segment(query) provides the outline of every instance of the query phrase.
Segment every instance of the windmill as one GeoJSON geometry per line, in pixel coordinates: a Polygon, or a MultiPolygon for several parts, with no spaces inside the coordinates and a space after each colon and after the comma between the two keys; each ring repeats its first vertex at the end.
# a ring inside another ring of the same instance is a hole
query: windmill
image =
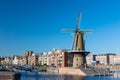
{"type": "Polygon", "coordinates": [[[80,17],[81,19],[80,15],[81,16],[79,12],[76,24],[76,29],[74,30],[61,30],[64,32],[73,32],[74,34],[74,38],[72,47],[72,51],[67,52],[70,54],[68,55],[72,55],[72,62],[71,62],[74,68],[85,67],[86,65],[86,56],[91,52],[85,51],[84,36],[84,34],[88,32],[93,32],[90,30],[80,30],[79,27],[80,17]]]}
{"type": "Polygon", "coordinates": [[[89,30],[80,30],[79,28],[79,24],[81,16],[81,14],[79,12],[76,24],[76,29],[74,30],[61,30],[64,32],[73,32],[74,34],[74,38],[72,48],[73,51],[77,51],[80,50],[84,51],[85,50],[84,39],[83,37],[86,32],[93,32],[89,30]]]}

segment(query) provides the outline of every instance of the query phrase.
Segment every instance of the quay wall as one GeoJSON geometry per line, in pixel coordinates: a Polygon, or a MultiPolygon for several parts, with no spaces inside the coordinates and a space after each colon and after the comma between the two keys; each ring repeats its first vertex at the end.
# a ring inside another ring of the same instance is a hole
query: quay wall
{"type": "Polygon", "coordinates": [[[59,74],[59,68],[47,68],[47,72],[50,73],[55,74],[59,74]]]}
{"type": "Polygon", "coordinates": [[[59,68],[59,74],[64,75],[73,75],[86,76],[86,74],[82,71],[80,69],[68,68],[59,68]]]}
{"type": "Polygon", "coordinates": [[[82,71],[79,69],[70,68],[66,67],[68,68],[49,68],[48,67],[47,72],[50,73],[62,75],[75,75],[82,76],[86,76],[86,74],[82,71]]]}

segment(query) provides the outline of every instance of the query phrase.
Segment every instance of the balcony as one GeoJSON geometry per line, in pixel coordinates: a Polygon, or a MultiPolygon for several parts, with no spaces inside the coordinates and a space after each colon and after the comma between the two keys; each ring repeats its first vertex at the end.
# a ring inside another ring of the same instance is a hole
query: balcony
{"type": "Polygon", "coordinates": [[[61,53],[59,56],[58,54],[58,57],[62,57],[61,53]]]}
{"type": "Polygon", "coordinates": [[[62,61],[59,61],[58,64],[62,64],[62,61]]]}
{"type": "Polygon", "coordinates": [[[44,57],[44,59],[47,59],[47,57],[44,57]]]}
{"type": "Polygon", "coordinates": [[[57,59],[62,61],[63,59],[64,58],[59,58],[57,59]]]}

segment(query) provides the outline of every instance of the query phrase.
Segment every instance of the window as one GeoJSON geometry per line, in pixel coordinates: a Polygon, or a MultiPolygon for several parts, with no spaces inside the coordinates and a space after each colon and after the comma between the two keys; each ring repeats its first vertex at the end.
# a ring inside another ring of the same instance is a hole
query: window
{"type": "Polygon", "coordinates": [[[78,61],[78,58],[76,58],[76,61],[78,61]]]}

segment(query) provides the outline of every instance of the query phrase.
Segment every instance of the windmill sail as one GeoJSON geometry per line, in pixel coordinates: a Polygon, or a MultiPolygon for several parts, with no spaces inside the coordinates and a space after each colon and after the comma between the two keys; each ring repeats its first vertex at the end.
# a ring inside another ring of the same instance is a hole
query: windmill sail
{"type": "Polygon", "coordinates": [[[85,50],[84,43],[84,38],[83,37],[86,32],[93,32],[90,30],[80,30],[79,28],[80,24],[79,26],[80,20],[81,16],[80,18],[81,14],[79,12],[78,17],[76,23],[76,30],[61,30],[64,32],[74,32],[74,37],[73,41],[72,50],[76,51],[80,50],[84,51],[85,50]]]}

